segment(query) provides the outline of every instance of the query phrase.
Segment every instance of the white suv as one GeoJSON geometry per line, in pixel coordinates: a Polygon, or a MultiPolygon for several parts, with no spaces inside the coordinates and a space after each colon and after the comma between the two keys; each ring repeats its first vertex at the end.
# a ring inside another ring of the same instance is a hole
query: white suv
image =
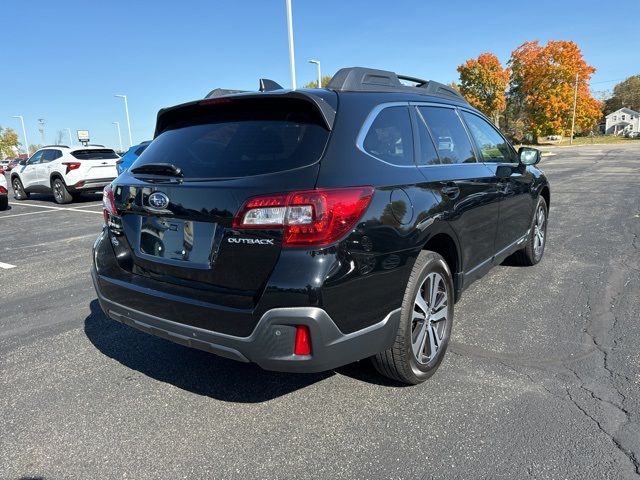
{"type": "Polygon", "coordinates": [[[66,146],[56,145],[45,147],[37,151],[27,160],[22,162],[11,171],[11,183],[16,200],[24,200],[29,198],[30,193],[53,193],[55,201],[60,204],[70,203],[74,197],[83,192],[93,192],[100,191],[118,175],[116,165],[119,157],[114,150],[105,148],[101,146],[86,146],[70,148],[66,146]]]}

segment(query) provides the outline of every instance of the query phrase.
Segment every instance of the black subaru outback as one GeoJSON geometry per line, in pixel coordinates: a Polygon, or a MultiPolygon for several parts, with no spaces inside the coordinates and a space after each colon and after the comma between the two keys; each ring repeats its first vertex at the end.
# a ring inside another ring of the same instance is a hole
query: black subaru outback
{"type": "Polygon", "coordinates": [[[104,192],[105,227],[94,247],[93,279],[102,309],[113,319],[149,333],[242,362],[254,362],[266,369],[291,372],[323,371],[369,357],[383,375],[414,385],[430,377],[442,361],[451,335],[455,302],[467,286],[510,255],[524,266],[539,263],[544,251],[550,192],[546,177],[536,168],[541,152],[526,147],[516,151],[494,126],[455,91],[438,83],[365,68],[340,69],[326,89],[287,91],[264,81],[260,92],[226,93],[159,111],[154,140],[128,171],[119,176],[104,192]]]}

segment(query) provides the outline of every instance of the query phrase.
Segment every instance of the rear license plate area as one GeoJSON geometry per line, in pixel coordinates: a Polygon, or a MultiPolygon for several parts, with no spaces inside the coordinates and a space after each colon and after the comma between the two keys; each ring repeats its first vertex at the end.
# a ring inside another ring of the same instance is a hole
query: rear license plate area
{"type": "Polygon", "coordinates": [[[178,265],[188,266],[192,268],[211,268],[212,247],[217,225],[213,223],[201,222],[171,218],[150,216],[142,218],[139,246],[141,255],[155,261],[178,265]]]}

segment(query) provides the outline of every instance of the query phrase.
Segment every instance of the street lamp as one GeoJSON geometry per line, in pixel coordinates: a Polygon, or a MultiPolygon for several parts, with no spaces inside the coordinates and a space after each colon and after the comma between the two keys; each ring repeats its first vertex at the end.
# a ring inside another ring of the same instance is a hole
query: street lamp
{"type": "Polygon", "coordinates": [[[292,90],[296,90],[296,83],[295,60],[294,47],[293,26],[292,19],[291,0],[285,0],[286,11],[287,19],[288,37],[289,53],[290,73],[291,79],[291,86],[292,90]]]}
{"type": "Polygon", "coordinates": [[[127,97],[126,95],[115,95],[115,97],[122,98],[124,101],[125,111],[128,129],[129,141],[129,145],[131,148],[132,144],[132,141],[131,128],[129,115],[127,97]]]}
{"type": "Polygon", "coordinates": [[[68,146],[73,146],[73,137],[71,131],[71,129],[70,128],[66,128],[67,131],[70,139],[70,145],[68,146]]]}
{"type": "Polygon", "coordinates": [[[114,120],[113,124],[116,125],[117,130],[118,134],[120,152],[124,151],[123,150],[122,143],[120,126],[119,122],[115,121],[114,120]]]}
{"type": "Polygon", "coordinates": [[[308,63],[315,64],[316,64],[317,68],[318,86],[317,88],[322,88],[321,81],[322,83],[321,68],[321,64],[320,60],[312,59],[308,61],[308,63]]]}
{"type": "Polygon", "coordinates": [[[27,138],[25,126],[23,116],[21,115],[17,115],[12,117],[20,119],[22,127],[24,141],[25,143],[25,149],[27,157],[28,159],[29,155],[29,146],[27,138]]]}

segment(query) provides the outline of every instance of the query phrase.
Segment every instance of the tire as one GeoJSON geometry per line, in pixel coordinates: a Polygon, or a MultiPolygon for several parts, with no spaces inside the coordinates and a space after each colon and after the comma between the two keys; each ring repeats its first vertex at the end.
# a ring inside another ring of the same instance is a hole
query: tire
{"type": "Polygon", "coordinates": [[[531,231],[525,247],[514,254],[513,259],[517,265],[526,266],[533,266],[540,262],[543,256],[547,238],[548,208],[544,198],[540,196],[534,212],[534,216],[531,223],[531,231]],[[542,227],[540,227],[540,221],[542,217],[542,227]]]}
{"type": "Polygon", "coordinates": [[[400,321],[394,343],[391,348],[372,357],[373,363],[378,372],[387,377],[411,385],[422,383],[434,374],[444,358],[451,334],[454,312],[454,293],[452,276],[448,266],[442,257],[437,253],[425,250],[420,253],[411,272],[403,300],[400,321]],[[435,283],[437,292],[433,299],[431,287],[435,283]]]}
{"type": "Polygon", "coordinates": [[[4,196],[0,196],[0,211],[6,210],[8,207],[8,196],[6,195],[2,195],[4,196]]]}
{"type": "Polygon", "coordinates": [[[62,179],[58,178],[54,178],[51,185],[55,201],[59,204],[67,204],[72,202],[73,198],[67,189],[62,179]]]}
{"type": "Polygon", "coordinates": [[[13,177],[11,184],[13,188],[14,194],[14,198],[17,200],[26,200],[30,198],[30,194],[25,191],[22,183],[19,177],[13,177]]]}

